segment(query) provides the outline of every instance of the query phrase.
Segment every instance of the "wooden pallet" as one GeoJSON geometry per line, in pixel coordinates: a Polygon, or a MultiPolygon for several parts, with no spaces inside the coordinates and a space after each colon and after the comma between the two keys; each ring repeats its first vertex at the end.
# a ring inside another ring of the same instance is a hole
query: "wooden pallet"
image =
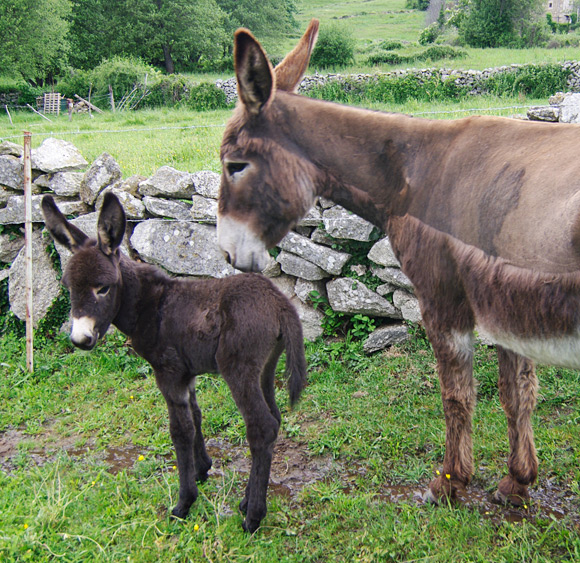
{"type": "Polygon", "coordinates": [[[61,93],[45,93],[43,103],[43,113],[53,113],[59,115],[60,111],[61,93]]]}

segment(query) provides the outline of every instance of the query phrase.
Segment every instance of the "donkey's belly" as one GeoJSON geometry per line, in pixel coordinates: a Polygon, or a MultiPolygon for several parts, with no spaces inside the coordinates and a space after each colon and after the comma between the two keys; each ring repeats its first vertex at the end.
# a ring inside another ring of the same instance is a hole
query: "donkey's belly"
{"type": "Polygon", "coordinates": [[[495,343],[505,348],[541,364],[554,365],[576,369],[580,369],[580,330],[573,335],[558,336],[539,338],[540,337],[524,338],[513,334],[513,333],[490,330],[486,327],[483,327],[483,333],[491,339],[495,343]]]}

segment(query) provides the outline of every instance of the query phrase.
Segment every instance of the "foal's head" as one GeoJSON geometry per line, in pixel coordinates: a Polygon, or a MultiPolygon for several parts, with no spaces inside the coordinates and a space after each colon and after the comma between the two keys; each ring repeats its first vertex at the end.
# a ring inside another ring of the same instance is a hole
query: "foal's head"
{"type": "MultiPolygon", "coordinates": [[[[228,123],[221,146],[222,174],[218,215],[218,242],[227,259],[238,269],[259,271],[266,266],[268,259],[267,249],[278,243],[288,231],[310,208],[314,199],[313,166],[290,140],[279,117],[279,108],[275,107],[276,92],[295,92],[307,68],[318,33],[318,20],[312,20],[306,32],[296,47],[274,70],[262,48],[249,31],[242,29],[235,32],[234,57],[240,103],[233,118],[228,123]]],[[[292,115],[287,115],[285,120],[292,120],[292,115]]]]}
{"type": "Polygon", "coordinates": [[[120,305],[122,280],[119,266],[120,258],[119,247],[124,236],[126,221],[123,209],[117,198],[111,193],[106,193],[98,221],[98,235],[96,240],[89,237],[66,219],[57,207],[52,196],[45,196],[42,201],[42,210],[47,228],[54,240],[66,247],[73,253],[62,278],[62,283],[70,291],[72,326],[70,340],[78,347],[89,351],[94,347],[99,337],[104,335],[118,312],[120,305]]]}

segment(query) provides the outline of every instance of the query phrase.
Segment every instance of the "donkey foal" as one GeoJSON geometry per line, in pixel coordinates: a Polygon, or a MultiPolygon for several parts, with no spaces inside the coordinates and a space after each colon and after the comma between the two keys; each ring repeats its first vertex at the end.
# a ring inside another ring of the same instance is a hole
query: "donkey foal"
{"type": "Polygon", "coordinates": [[[280,354],[286,349],[290,403],[295,404],[306,382],[306,366],[301,325],[295,310],[287,298],[268,280],[260,275],[244,274],[218,280],[184,280],[171,278],[155,267],[130,260],[119,251],[126,225],[124,210],[114,194],[106,194],[98,221],[98,238],[92,239],[66,220],[50,196],[43,197],[42,206],[46,226],[53,238],[73,252],[62,281],[70,291],[72,320],[71,341],[80,348],[90,351],[112,323],[130,338],[135,351],[152,365],[158,386],[168,405],[170,433],[176,451],[180,485],[178,502],[172,512],[175,517],[185,518],[198,494],[196,481],[206,481],[212,462],[206,450],[201,428],[201,413],[195,397],[195,376],[217,371],[223,376],[244,419],[252,458],[251,473],[240,508],[246,515],[242,528],[253,533],[267,513],[266,495],[274,446],[281,418],[275,399],[274,384],[275,371],[280,354]]]}

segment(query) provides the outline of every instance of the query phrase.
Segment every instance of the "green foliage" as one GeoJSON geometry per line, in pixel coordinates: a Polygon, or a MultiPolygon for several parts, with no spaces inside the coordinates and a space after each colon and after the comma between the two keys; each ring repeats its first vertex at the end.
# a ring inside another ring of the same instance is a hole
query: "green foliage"
{"type": "Polygon", "coordinates": [[[429,25],[423,29],[419,35],[418,39],[418,43],[423,46],[434,43],[440,34],[440,29],[439,24],[435,22],[429,25]]]}
{"type": "Polygon", "coordinates": [[[406,0],[405,5],[406,9],[415,9],[423,11],[427,10],[429,6],[430,0],[406,0]]]}
{"type": "Polygon", "coordinates": [[[184,76],[180,74],[167,75],[161,76],[152,84],[148,88],[149,92],[140,104],[139,108],[148,107],[146,108],[161,107],[173,107],[183,100],[192,87],[192,83],[184,76]]]}
{"type": "Polygon", "coordinates": [[[15,78],[4,76],[0,77],[0,94],[12,94],[16,95],[16,104],[21,105],[29,104],[34,105],[36,97],[42,94],[44,90],[41,88],[34,87],[20,78],[15,78]]]}
{"type": "Polygon", "coordinates": [[[150,66],[135,58],[114,57],[104,61],[93,70],[90,74],[91,80],[93,84],[93,91],[95,94],[106,95],[109,93],[109,86],[112,87],[114,96],[117,101],[129,93],[136,87],[142,90],[146,79],[153,81],[157,71],[150,66]]]}
{"type": "Polygon", "coordinates": [[[57,85],[58,83],[57,90],[65,97],[74,99],[75,94],[84,98],[88,98],[91,88],[93,80],[92,77],[92,72],[75,69],[69,69],[58,78],[57,85]]]}
{"type": "Polygon", "coordinates": [[[321,26],[319,37],[311,58],[311,65],[317,68],[326,69],[339,69],[354,63],[354,53],[355,41],[351,32],[344,26],[337,24],[333,24],[328,26],[321,26]]]}
{"type": "Polygon", "coordinates": [[[397,49],[401,49],[403,47],[403,43],[401,41],[395,40],[385,40],[380,43],[379,46],[382,49],[388,51],[397,49]]]}
{"type": "Polygon", "coordinates": [[[222,89],[218,88],[213,83],[205,82],[191,88],[191,89],[185,103],[191,109],[198,111],[206,111],[211,110],[224,109],[228,107],[225,93],[222,89]]]}
{"type": "Polygon", "coordinates": [[[466,57],[466,51],[445,45],[438,45],[436,46],[431,46],[424,50],[418,53],[410,55],[402,55],[395,52],[381,52],[370,55],[367,60],[367,64],[371,65],[386,64],[394,65],[407,64],[422,61],[437,61],[443,59],[454,59],[466,57]]]}
{"type": "Polygon", "coordinates": [[[557,64],[547,64],[545,65],[528,65],[521,67],[509,72],[499,73],[491,77],[484,82],[485,89],[491,93],[500,96],[513,96],[521,93],[532,97],[541,98],[545,98],[565,89],[567,79],[571,71],[557,64]]]}
{"type": "Polygon", "coordinates": [[[21,76],[40,85],[46,79],[59,73],[65,66],[67,61],[68,43],[66,39],[69,27],[69,18],[71,10],[70,0],[1,0],[0,5],[0,36],[2,45],[0,49],[0,67],[3,72],[7,71],[16,76],[21,76]]]}
{"type": "Polygon", "coordinates": [[[318,291],[314,290],[309,295],[310,298],[315,309],[321,310],[324,316],[321,322],[321,326],[325,335],[330,336],[334,336],[345,333],[345,329],[348,322],[348,318],[346,314],[339,312],[333,310],[329,303],[327,298],[319,293],[318,291]]]}

